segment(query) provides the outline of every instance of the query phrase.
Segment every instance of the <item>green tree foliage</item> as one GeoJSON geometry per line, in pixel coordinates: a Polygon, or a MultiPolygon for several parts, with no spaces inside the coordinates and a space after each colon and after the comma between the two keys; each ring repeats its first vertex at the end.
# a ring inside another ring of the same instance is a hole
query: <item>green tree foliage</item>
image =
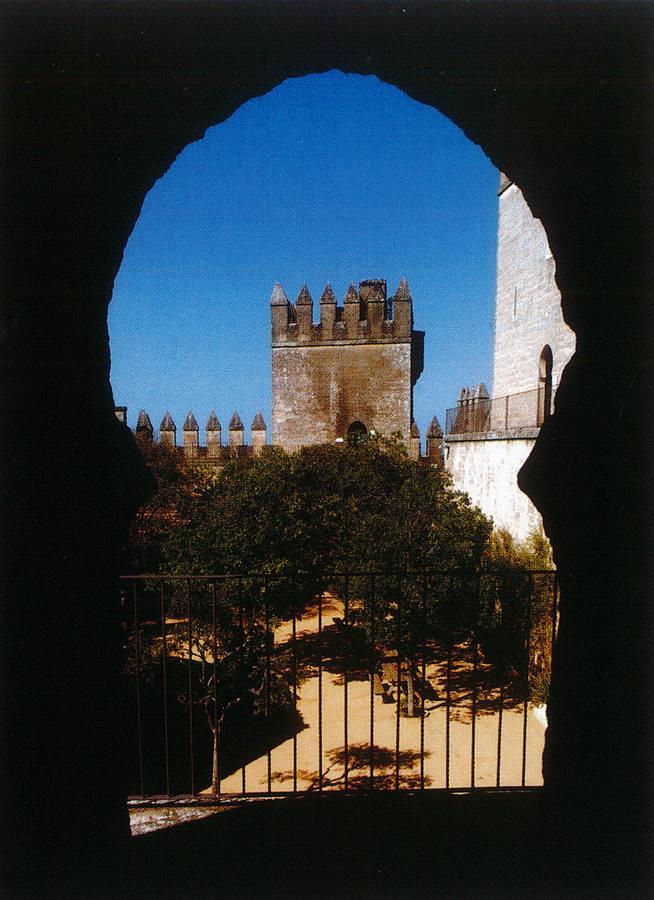
{"type": "MultiPolygon", "coordinates": [[[[342,591],[343,579],[329,577],[329,573],[378,573],[374,579],[368,574],[352,575],[349,580],[351,601],[349,626],[363,632],[381,660],[391,647],[400,652],[411,682],[417,657],[424,648],[425,629],[441,618],[450,601],[461,614],[463,594],[469,601],[474,595],[473,576],[436,577],[429,586],[415,577],[382,574],[454,570],[471,573],[479,564],[490,534],[491,522],[472,506],[467,495],[452,489],[449,475],[440,467],[425,466],[409,460],[400,441],[374,438],[352,447],[320,446],[303,448],[292,455],[272,446],[250,462],[236,461],[226,466],[215,483],[195,496],[192,515],[181,518],[169,532],[164,548],[166,572],[182,575],[218,575],[230,573],[265,573],[265,578],[248,578],[220,583],[221,655],[227,660],[234,648],[234,617],[245,609],[253,621],[264,619],[269,629],[294,612],[300,614],[321,590],[342,591]],[[290,582],[288,573],[309,573],[290,582]]],[[[196,643],[199,651],[212,640],[207,616],[198,615],[196,643]]],[[[411,715],[413,691],[409,691],[411,715]]]]}
{"type": "Polygon", "coordinates": [[[550,667],[555,591],[555,578],[550,544],[542,531],[536,531],[523,543],[517,543],[506,529],[493,532],[484,555],[482,567],[490,573],[483,578],[480,617],[480,635],[485,654],[504,674],[505,679],[513,683],[515,688],[536,702],[546,703],[549,695],[550,667]]]}
{"type": "Polygon", "coordinates": [[[159,571],[163,561],[163,549],[172,535],[187,526],[192,521],[199,497],[213,486],[217,477],[215,471],[205,467],[188,465],[178,450],[166,446],[147,442],[139,442],[139,448],[148,467],[155,476],[156,491],[149,501],[139,508],[133,521],[130,536],[130,547],[129,570],[136,573],[159,571]]]}
{"type": "Polygon", "coordinates": [[[441,569],[478,565],[490,534],[490,523],[477,508],[472,507],[466,494],[452,490],[448,474],[440,467],[423,466],[408,459],[401,443],[372,438],[359,447],[309,446],[292,455],[272,446],[249,463],[235,462],[226,466],[217,482],[197,499],[191,519],[171,531],[166,546],[168,572],[207,574],[251,571],[273,573],[313,571],[441,569]]]}

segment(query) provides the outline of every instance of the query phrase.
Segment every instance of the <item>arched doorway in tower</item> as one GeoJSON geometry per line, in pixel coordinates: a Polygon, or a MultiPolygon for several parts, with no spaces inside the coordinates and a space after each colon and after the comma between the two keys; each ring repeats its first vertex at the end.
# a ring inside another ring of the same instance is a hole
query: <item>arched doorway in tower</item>
{"type": "Polygon", "coordinates": [[[545,345],[541,353],[539,362],[538,399],[537,424],[540,426],[551,413],[552,389],[553,354],[549,345],[545,345]]]}
{"type": "Polygon", "coordinates": [[[359,421],[354,421],[349,425],[347,433],[348,446],[358,446],[364,442],[368,435],[368,431],[365,425],[359,421]]]}

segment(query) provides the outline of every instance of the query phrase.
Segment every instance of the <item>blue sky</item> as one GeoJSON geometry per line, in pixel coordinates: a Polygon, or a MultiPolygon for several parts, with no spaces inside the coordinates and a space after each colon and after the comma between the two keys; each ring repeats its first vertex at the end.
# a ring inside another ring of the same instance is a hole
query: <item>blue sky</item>
{"type": "Polygon", "coordinates": [[[497,218],[497,170],[450,120],[378,79],[334,72],[285,81],[270,93],[242,105],[229,120],[208,130],[203,140],[187,146],[147,196],[115,282],[109,316],[112,362],[111,377],[116,404],[128,406],[128,421],[133,427],[140,407],[149,411],[155,429],[168,409],[178,426],[178,440],[187,411],[192,408],[202,430],[211,409],[215,409],[225,430],[233,410],[237,408],[247,428],[259,407],[269,426],[271,404],[269,298],[276,280],[294,301],[305,280],[316,304],[327,280],[341,303],[350,281],[385,277],[390,293],[405,276],[413,294],[415,327],[425,331],[425,368],[414,393],[415,418],[423,434],[434,413],[444,425],[444,410],[455,403],[461,385],[485,381],[490,388],[497,218]]]}

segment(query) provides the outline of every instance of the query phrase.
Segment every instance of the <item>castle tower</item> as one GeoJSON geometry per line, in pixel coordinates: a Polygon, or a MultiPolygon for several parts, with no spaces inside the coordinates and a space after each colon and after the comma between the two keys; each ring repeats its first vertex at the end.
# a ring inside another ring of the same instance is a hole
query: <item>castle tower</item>
{"type": "Polygon", "coordinates": [[[251,438],[253,453],[257,457],[266,443],[266,425],[260,411],[258,411],[255,416],[251,426],[251,438]]]}
{"type": "Polygon", "coordinates": [[[238,448],[244,446],[244,427],[239,415],[235,410],[229,424],[229,445],[233,453],[238,453],[238,448]]]}
{"type": "Polygon", "coordinates": [[[519,541],[525,540],[542,522],[537,510],[517,485],[518,474],[533,448],[541,426],[552,411],[552,401],[563,370],[575,351],[575,336],[563,319],[560,296],[555,279],[555,264],[542,223],[533,216],[525,198],[516,184],[501,174],[498,192],[498,230],[492,399],[483,383],[473,390],[462,389],[457,406],[447,412],[445,439],[445,464],[452,477],[454,487],[468,493],[472,501],[494,520],[495,527],[507,529],[519,541]]]}
{"type": "MultiPolygon", "coordinates": [[[[575,350],[575,335],[563,319],[559,292],[555,279],[556,268],[543,225],[532,214],[520,189],[502,173],[498,191],[498,226],[497,273],[493,367],[493,398],[499,398],[538,390],[541,362],[544,352],[550,354],[550,393],[552,397],[560,380],[562,371],[575,350]]],[[[509,413],[509,427],[520,422],[513,423],[509,413]]]]}
{"type": "Polygon", "coordinates": [[[137,440],[146,443],[152,443],[153,439],[153,427],[149,415],[144,410],[140,410],[135,429],[135,435],[137,440]]]}
{"type": "Polygon", "coordinates": [[[159,426],[159,441],[162,446],[167,446],[173,448],[176,446],[176,426],[169,413],[167,411],[159,426]]]}
{"type": "Polygon", "coordinates": [[[410,439],[413,388],[422,370],[423,360],[424,332],[413,330],[412,299],[405,279],[401,281],[394,297],[388,298],[385,280],[361,281],[358,291],[353,283],[345,295],[343,307],[339,307],[330,285],[325,287],[320,300],[320,322],[313,322],[313,302],[306,284],[301,290],[294,305],[289,301],[281,285],[275,284],[270,301],[271,315],[273,401],[272,406],[272,443],[291,450],[304,445],[348,441],[349,434],[374,431],[387,436],[399,430],[408,447],[410,439]]]}
{"type": "Polygon", "coordinates": [[[190,410],[183,425],[184,454],[185,458],[190,459],[197,457],[198,453],[199,439],[199,426],[192,412],[190,410]]]}
{"type": "Polygon", "coordinates": [[[415,421],[412,421],[410,431],[410,436],[408,450],[410,458],[416,461],[420,459],[420,431],[415,421]]]}
{"type": "Polygon", "coordinates": [[[221,425],[216,415],[215,411],[212,410],[206,425],[205,433],[206,437],[207,457],[211,459],[220,458],[221,450],[222,432],[221,425]]]}

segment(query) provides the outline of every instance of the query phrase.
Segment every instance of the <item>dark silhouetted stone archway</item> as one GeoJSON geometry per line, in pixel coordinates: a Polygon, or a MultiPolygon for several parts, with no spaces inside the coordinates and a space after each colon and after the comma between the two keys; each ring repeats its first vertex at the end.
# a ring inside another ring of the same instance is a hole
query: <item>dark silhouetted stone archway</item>
{"type": "MultiPolygon", "coordinates": [[[[132,443],[113,417],[106,315],[115,273],[146,193],[184,147],[251,97],[264,93],[289,76],[335,69],[378,76],[449,116],[521,188],[533,212],[543,220],[554,253],[566,320],[577,331],[577,349],[520,483],[541,509],[561,573],[562,606],[545,764],[547,786],[558,799],[572,798],[605,811],[621,797],[642,798],[649,740],[649,582],[643,538],[651,519],[644,451],[652,411],[646,340],[650,335],[649,249],[651,100],[647,87],[651,10],[639,4],[403,3],[146,4],[118,3],[5,3],[3,9],[3,114],[10,134],[4,208],[7,233],[4,282],[4,432],[8,499],[4,644],[6,798],[13,853],[28,850],[36,870],[105,858],[125,840],[115,575],[119,548],[135,501],[150,485],[132,443]]],[[[389,139],[403,141],[389,122],[389,139]]]]}

